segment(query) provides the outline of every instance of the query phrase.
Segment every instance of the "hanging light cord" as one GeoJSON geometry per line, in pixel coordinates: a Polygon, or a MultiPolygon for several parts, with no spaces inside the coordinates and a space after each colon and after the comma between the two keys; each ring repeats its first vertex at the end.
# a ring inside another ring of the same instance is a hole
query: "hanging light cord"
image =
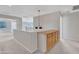
{"type": "Polygon", "coordinates": [[[38,26],[40,26],[40,10],[38,10],[39,15],[38,16],[38,26]]]}

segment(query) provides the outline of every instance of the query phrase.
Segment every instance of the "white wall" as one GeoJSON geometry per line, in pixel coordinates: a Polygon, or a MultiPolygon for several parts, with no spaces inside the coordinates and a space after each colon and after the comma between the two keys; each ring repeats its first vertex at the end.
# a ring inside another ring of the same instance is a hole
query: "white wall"
{"type": "MultiPolygon", "coordinates": [[[[41,25],[43,28],[44,29],[59,29],[60,27],[60,17],[59,12],[54,12],[56,13],[52,13],[43,15],[40,16],[40,21],[39,21],[41,25]]],[[[38,26],[38,17],[34,17],[34,27],[37,26],[38,26]]]]}
{"type": "Polygon", "coordinates": [[[28,32],[20,31],[16,31],[14,34],[14,36],[17,41],[18,42],[23,46],[30,52],[32,53],[36,51],[37,47],[37,33],[35,32],[28,32]]]}
{"type": "Polygon", "coordinates": [[[20,31],[22,30],[22,19],[15,19],[17,24],[17,30],[20,31]]]}
{"type": "Polygon", "coordinates": [[[38,35],[38,50],[41,52],[46,52],[47,50],[47,45],[46,47],[47,43],[46,41],[46,37],[45,33],[43,33],[39,32],[38,35]]]}
{"type": "Polygon", "coordinates": [[[63,37],[64,39],[68,39],[79,40],[79,12],[74,12],[74,13],[66,15],[64,15],[63,20],[63,37]]]}

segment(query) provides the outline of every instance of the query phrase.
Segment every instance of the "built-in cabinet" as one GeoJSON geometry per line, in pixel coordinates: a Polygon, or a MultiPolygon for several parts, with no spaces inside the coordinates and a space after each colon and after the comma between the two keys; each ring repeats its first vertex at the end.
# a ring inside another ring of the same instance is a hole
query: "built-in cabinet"
{"type": "Polygon", "coordinates": [[[59,41],[58,38],[58,31],[48,31],[46,34],[47,39],[46,37],[47,45],[47,50],[48,50],[54,47],[55,44],[59,41]]]}
{"type": "Polygon", "coordinates": [[[59,40],[59,31],[57,30],[47,30],[49,31],[39,32],[38,35],[38,46],[39,50],[43,51],[41,52],[46,52],[55,46],[56,44],[59,40]]]}

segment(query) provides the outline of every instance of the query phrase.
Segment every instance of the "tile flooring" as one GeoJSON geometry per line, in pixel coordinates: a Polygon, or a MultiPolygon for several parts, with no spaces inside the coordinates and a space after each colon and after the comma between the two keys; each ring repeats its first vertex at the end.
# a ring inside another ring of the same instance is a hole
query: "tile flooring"
{"type": "MultiPolygon", "coordinates": [[[[78,54],[79,52],[79,41],[71,40],[62,40],[56,44],[54,48],[52,48],[49,52],[48,50],[47,54],[78,54]]],[[[0,54],[30,54],[30,52],[28,52],[25,48],[20,45],[13,39],[12,40],[4,41],[5,42],[0,42],[0,54]]],[[[42,52],[38,50],[33,53],[34,54],[45,54],[43,53],[42,52]]]]}
{"type": "Polygon", "coordinates": [[[67,39],[63,40],[62,40],[57,44],[56,45],[56,46],[49,51],[48,50],[48,54],[78,54],[79,52],[79,41],[71,40],[67,40],[69,39],[65,40],[67,39]]]}

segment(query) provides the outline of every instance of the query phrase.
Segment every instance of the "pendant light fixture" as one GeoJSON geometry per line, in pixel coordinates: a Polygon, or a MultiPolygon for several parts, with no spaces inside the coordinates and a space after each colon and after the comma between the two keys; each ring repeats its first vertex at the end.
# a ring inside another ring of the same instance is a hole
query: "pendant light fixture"
{"type": "Polygon", "coordinates": [[[34,28],[37,29],[42,29],[42,27],[40,23],[40,10],[37,10],[37,11],[39,14],[37,18],[38,18],[38,26],[34,28]]]}

